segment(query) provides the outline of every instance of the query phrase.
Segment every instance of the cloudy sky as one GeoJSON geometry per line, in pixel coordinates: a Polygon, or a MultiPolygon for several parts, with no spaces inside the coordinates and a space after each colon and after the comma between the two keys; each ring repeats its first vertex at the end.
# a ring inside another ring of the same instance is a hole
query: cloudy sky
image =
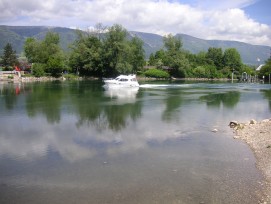
{"type": "Polygon", "coordinates": [[[96,23],[101,23],[108,26],[118,23],[130,31],[139,31],[160,34],[160,35],[182,33],[205,39],[234,40],[255,44],[271,46],[271,12],[267,9],[271,8],[271,0],[227,0],[223,1],[213,0],[42,0],[0,0],[0,25],[19,25],[28,26],[32,25],[41,26],[58,26],[84,29],[93,27],[96,23]]]}

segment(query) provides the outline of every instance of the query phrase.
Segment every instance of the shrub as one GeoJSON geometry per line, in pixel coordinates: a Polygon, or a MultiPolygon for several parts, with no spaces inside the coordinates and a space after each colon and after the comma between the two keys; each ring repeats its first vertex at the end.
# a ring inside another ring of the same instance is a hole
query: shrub
{"type": "Polygon", "coordinates": [[[72,74],[64,74],[63,77],[64,77],[68,80],[73,80],[78,79],[78,75],[72,74]]]}
{"type": "Polygon", "coordinates": [[[13,71],[15,69],[11,66],[5,66],[7,67],[3,67],[3,71],[13,71]]]}
{"type": "Polygon", "coordinates": [[[44,66],[44,65],[39,63],[35,63],[32,68],[33,69],[32,72],[33,70],[33,75],[36,77],[41,77],[45,75],[44,66]]]}
{"type": "Polygon", "coordinates": [[[156,69],[150,69],[146,71],[144,72],[146,73],[144,73],[146,77],[159,78],[169,78],[170,76],[167,72],[162,70],[156,69]]]}
{"type": "Polygon", "coordinates": [[[33,77],[33,75],[29,73],[25,73],[25,74],[21,76],[23,77],[33,77]]]}

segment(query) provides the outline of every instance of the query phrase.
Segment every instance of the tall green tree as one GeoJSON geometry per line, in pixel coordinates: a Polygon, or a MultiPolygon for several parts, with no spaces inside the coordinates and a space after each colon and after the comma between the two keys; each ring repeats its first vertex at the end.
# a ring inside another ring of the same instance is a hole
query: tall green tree
{"type": "Polygon", "coordinates": [[[265,79],[269,79],[269,75],[271,74],[271,58],[269,58],[266,62],[264,66],[263,66],[259,72],[259,76],[261,79],[264,75],[265,79]]]}
{"type": "Polygon", "coordinates": [[[16,56],[16,51],[14,50],[13,49],[11,44],[9,43],[8,42],[4,48],[4,52],[2,57],[1,57],[2,59],[2,63],[1,61],[2,65],[6,68],[4,69],[10,69],[12,70],[15,65],[18,65],[18,60],[16,56]]]}
{"type": "Polygon", "coordinates": [[[156,61],[155,58],[154,54],[152,52],[149,57],[149,59],[148,63],[150,66],[154,66],[156,61]]]}
{"type": "Polygon", "coordinates": [[[84,53],[86,53],[87,48],[85,44],[85,39],[86,37],[81,30],[76,30],[77,38],[71,46],[72,52],[70,53],[69,60],[69,66],[70,66],[72,71],[77,74],[82,74],[84,65],[86,64],[86,58],[84,53]]]}
{"type": "Polygon", "coordinates": [[[176,38],[171,34],[168,35],[163,37],[164,46],[168,52],[173,54],[174,53],[181,51],[182,46],[182,42],[180,38],[176,38]]]}
{"type": "Polygon", "coordinates": [[[131,46],[130,60],[129,60],[132,66],[132,72],[135,73],[140,69],[143,68],[145,61],[145,52],[143,48],[143,41],[137,37],[134,37],[129,43],[130,48],[131,46]]]}
{"type": "Polygon", "coordinates": [[[169,66],[172,75],[178,77],[185,77],[187,73],[190,68],[190,64],[188,58],[187,60],[185,52],[182,49],[182,42],[180,38],[176,38],[170,34],[170,35],[165,36],[163,39],[164,43],[164,47],[166,48],[164,60],[163,61],[164,65],[169,66]]]}
{"type": "Polygon", "coordinates": [[[223,53],[222,48],[210,47],[207,52],[206,54],[206,58],[209,62],[209,64],[215,65],[218,70],[221,70],[223,67],[223,53]]]}
{"type": "Polygon", "coordinates": [[[43,67],[45,72],[57,77],[61,75],[62,72],[65,67],[65,59],[64,54],[59,44],[60,40],[58,33],[48,32],[45,37],[43,41],[37,41],[36,39],[32,38],[28,38],[25,43],[24,48],[25,54],[29,61],[33,63],[37,63],[41,65],[42,66],[38,66],[39,68],[43,67]]]}
{"type": "Polygon", "coordinates": [[[94,29],[91,33],[100,40],[102,40],[103,37],[105,32],[106,32],[106,31],[108,27],[104,25],[101,23],[97,23],[94,27],[94,29]]]}
{"type": "MultiPolygon", "coordinates": [[[[114,76],[120,74],[136,73],[139,69],[143,67],[144,63],[144,56],[143,41],[136,37],[128,38],[128,34],[125,28],[120,25],[116,24],[108,28],[108,32],[104,33],[104,30],[100,30],[91,32],[86,34],[78,31],[78,38],[72,46],[72,51],[69,59],[69,63],[73,70],[79,71],[83,75],[88,75],[102,77],[114,76]]],[[[101,24],[97,27],[100,28],[101,24]]]]}
{"type": "Polygon", "coordinates": [[[165,61],[166,61],[167,54],[166,54],[165,50],[161,49],[162,50],[158,50],[155,54],[154,56],[155,58],[155,63],[154,65],[158,68],[162,68],[162,65],[163,67],[165,61]]]}
{"type": "Polygon", "coordinates": [[[41,45],[40,42],[38,42],[35,38],[31,37],[29,38],[27,38],[24,45],[24,49],[25,55],[30,63],[37,62],[39,61],[39,58],[38,53],[35,52],[39,51],[41,45]]]}
{"type": "Polygon", "coordinates": [[[108,31],[105,35],[103,42],[103,72],[104,76],[113,76],[121,73],[123,74],[134,73],[144,65],[144,56],[143,42],[139,38],[135,37],[129,40],[128,38],[128,34],[127,30],[120,25],[116,24],[111,27],[109,27],[108,31]]]}
{"type": "Polygon", "coordinates": [[[104,71],[106,76],[110,76],[118,74],[123,66],[126,61],[127,63],[127,59],[122,59],[127,56],[125,53],[125,45],[127,38],[127,30],[120,25],[116,24],[109,28],[109,30],[106,34],[104,44],[104,60],[105,64],[104,71]]]}
{"type": "Polygon", "coordinates": [[[103,46],[101,40],[95,35],[84,35],[81,30],[81,32],[78,32],[78,38],[74,43],[72,47],[72,52],[69,59],[69,63],[75,73],[79,71],[80,75],[94,76],[98,77],[102,76],[102,52],[103,46]]]}
{"type": "Polygon", "coordinates": [[[235,70],[236,72],[240,72],[241,70],[242,64],[241,57],[238,51],[234,48],[229,48],[224,51],[223,59],[223,63],[224,67],[225,67],[231,70],[235,70]]]}

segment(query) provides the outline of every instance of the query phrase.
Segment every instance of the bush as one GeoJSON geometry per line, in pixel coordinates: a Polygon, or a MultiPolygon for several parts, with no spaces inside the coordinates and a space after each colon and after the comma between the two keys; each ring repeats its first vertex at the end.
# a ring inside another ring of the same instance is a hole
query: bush
{"type": "Polygon", "coordinates": [[[146,77],[157,78],[169,78],[170,76],[167,72],[162,70],[156,69],[150,69],[146,71],[144,72],[146,73],[144,73],[146,77]]]}
{"type": "Polygon", "coordinates": [[[3,67],[3,71],[13,71],[15,69],[11,66],[5,66],[7,67],[3,67]]]}
{"type": "Polygon", "coordinates": [[[73,80],[78,79],[78,75],[72,74],[64,74],[63,77],[64,77],[68,80],[73,80]]]}
{"type": "Polygon", "coordinates": [[[194,69],[193,71],[194,77],[205,78],[212,78],[210,79],[216,78],[220,78],[221,74],[218,73],[216,67],[212,65],[202,65],[204,66],[199,66],[194,69]]]}
{"type": "Polygon", "coordinates": [[[33,69],[32,72],[33,70],[33,75],[36,77],[41,77],[45,75],[44,66],[44,65],[39,63],[35,63],[32,68],[33,69]]]}
{"type": "Polygon", "coordinates": [[[25,73],[25,74],[21,76],[23,77],[33,77],[33,75],[29,73],[25,73]]]}

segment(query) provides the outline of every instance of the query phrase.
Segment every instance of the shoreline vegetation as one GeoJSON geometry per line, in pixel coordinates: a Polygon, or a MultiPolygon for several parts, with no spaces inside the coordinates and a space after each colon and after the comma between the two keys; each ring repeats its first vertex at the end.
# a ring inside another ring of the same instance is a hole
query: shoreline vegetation
{"type": "Polygon", "coordinates": [[[238,139],[244,141],[250,148],[254,154],[256,159],[256,164],[257,168],[261,171],[265,179],[263,198],[258,202],[264,204],[271,204],[271,119],[266,119],[261,121],[257,121],[252,119],[247,123],[239,123],[235,121],[230,122],[230,127],[234,129],[235,134],[234,139],[238,139]]]}
{"type": "MultiPolygon", "coordinates": [[[[73,75],[64,75],[60,77],[53,77],[49,76],[45,77],[25,76],[19,76],[15,74],[13,75],[9,75],[3,76],[5,75],[0,75],[0,82],[37,82],[54,81],[59,80],[57,81],[74,80],[97,80],[100,78],[94,77],[84,77],[73,75]]],[[[141,76],[139,76],[136,78],[140,81],[157,81],[161,80],[176,81],[180,80],[181,81],[231,81],[232,79],[224,78],[167,78],[169,79],[161,78],[157,78],[141,76]]],[[[234,81],[237,81],[237,79],[233,79],[234,81]]]]}

